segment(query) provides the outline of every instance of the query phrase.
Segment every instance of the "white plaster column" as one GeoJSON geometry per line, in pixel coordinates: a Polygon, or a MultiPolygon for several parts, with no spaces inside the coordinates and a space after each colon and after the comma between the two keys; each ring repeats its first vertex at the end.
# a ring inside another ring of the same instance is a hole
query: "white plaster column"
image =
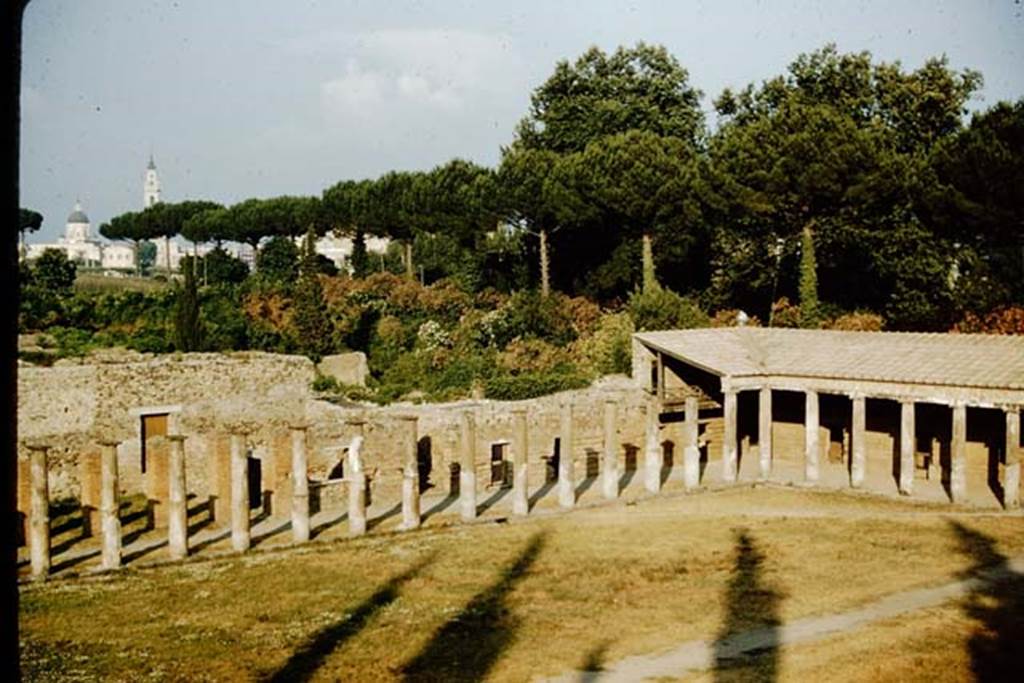
{"type": "Polygon", "coordinates": [[[1020,484],[1020,459],[1021,455],[1020,438],[1021,421],[1020,416],[1020,406],[1010,406],[1005,410],[1006,428],[1005,463],[1004,464],[1003,501],[1005,509],[1015,509],[1019,507],[1020,484]]]}
{"type": "Polygon", "coordinates": [[[866,472],[866,398],[860,394],[851,396],[852,403],[851,448],[851,486],[856,489],[862,486],[866,472]]]}
{"type": "Polygon", "coordinates": [[[292,485],[291,508],[291,523],[294,543],[303,543],[308,541],[310,537],[309,490],[308,475],[307,444],[307,427],[303,425],[295,425],[290,428],[291,442],[291,473],[292,485]]]}
{"type": "Polygon", "coordinates": [[[818,436],[819,422],[819,399],[817,391],[807,391],[805,407],[805,482],[814,484],[819,480],[819,440],[818,436]]]}
{"type": "Polygon", "coordinates": [[[418,437],[417,424],[417,416],[403,416],[401,419],[404,424],[405,435],[401,446],[404,451],[403,460],[402,507],[402,529],[407,530],[418,528],[421,524],[419,478],[417,455],[417,441],[418,437]]]}
{"type": "Polygon", "coordinates": [[[47,458],[49,447],[42,445],[30,445],[31,497],[29,518],[30,532],[29,544],[31,563],[31,576],[36,579],[45,579],[49,572],[51,564],[50,532],[47,458]]]}
{"type": "Polygon", "coordinates": [[[603,438],[604,454],[602,466],[602,487],[604,498],[609,499],[616,499],[619,494],[619,480],[618,461],[619,441],[617,431],[617,403],[611,399],[607,399],[604,404],[603,438]]]}
{"type": "Polygon", "coordinates": [[[572,404],[567,401],[560,405],[560,447],[558,467],[558,497],[560,506],[564,508],[572,508],[575,504],[575,488],[573,458],[574,453],[573,410],[572,404]]]}
{"type": "Polygon", "coordinates": [[[955,403],[952,409],[952,432],[950,476],[949,480],[951,501],[955,503],[963,502],[966,498],[966,435],[967,431],[966,418],[966,406],[962,403],[955,403]]]}
{"type": "Polygon", "coordinates": [[[245,435],[238,432],[232,432],[230,438],[231,466],[232,482],[231,495],[232,523],[231,534],[232,546],[235,551],[242,552],[249,549],[251,542],[250,515],[249,507],[248,454],[245,445],[245,435]]]}
{"type": "Polygon", "coordinates": [[[364,535],[367,529],[366,508],[366,477],[361,458],[361,450],[363,442],[362,430],[360,425],[359,433],[353,437],[348,450],[348,469],[346,478],[349,484],[348,503],[348,515],[349,535],[353,537],[364,535]]]}
{"type": "Polygon", "coordinates": [[[513,479],[512,502],[512,514],[520,516],[529,515],[528,476],[528,426],[526,409],[518,409],[513,412],[513,479]]]}
{"type": "Polygon", "coordinates": [[[772,390],[770,386],[763,386],[759,392],[759,425],[758,429],[759,453],[759,474],[761,479],[768,479],[771,475],[773,452],[772,454],[773,438],[772,401],[772,390]]]}
{"type": "Polygon", "coordinates": [[[736,481],[738,464],[737,453],[737,394],[734,390],[724,389],[723,394],[723,445],[722,464],[723,468],[722,475],[723,481],[730,483],[736,481]]]}
{"type": "Polygon", "coordinates": [[[476,451],[477,453],[475,419],[471,410],[462,411],[460,416],[459,471],[459,498],[461,517],[464,521],[473,521],[477,516],[477,502],[476,451]]]}
{"type": "Polygon", "coordinates": [[[102,532],[102,568],[108,570],[121,567],[121,526],[119,516],[119,487],[118,478],[117,441],[105,441],[100,443],[101,455],[100,525],[102,532]]]}
{"type": "Polygon", "coordinates": [[[645,416],[644,469],[644,478],[646,490],[651,493],[659,493],[661,486],[661,473],[663,466],[663,452],[660,441],[659,426],[659,420],[660,404],[655,400],[650,400],[646,405],[645,416]]]}
{"type": "Polygon", "coordinates": [[[915,418],[915,405],[913,401],[906,400],[901,402],[900,458],[899,465],[899,492],[903,495],[911,495],[913,491],[914,465],[914,458],[916,447],[915,418]]]}
{"type": "Polygon", "coordinates": [[[188,554],[187,500],[184,443],[185,437],[181,435],[173,435],[169,437],[170,445],[168,468],[169,480],[168,503],[168,540],[170,557],[175,560],[184,559],[188,554]]]}
{"type": "Polygon", "coordinates": [[[684,487],[688,490],[698,488],[700,481],[700,454],[698,445],[699,429],[699,406],[698,397],[694,395],[688,395],[685,400],[684,429],[683,460],[684,487]]]}

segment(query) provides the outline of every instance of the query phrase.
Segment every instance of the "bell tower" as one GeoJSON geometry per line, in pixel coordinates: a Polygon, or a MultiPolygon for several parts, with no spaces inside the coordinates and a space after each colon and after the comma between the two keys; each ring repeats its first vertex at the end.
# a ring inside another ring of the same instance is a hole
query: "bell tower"
{"type": "Polygon", "coordinates": [[[144,209],[161,202],[161,193],[160,184],[152,154],[150,156],[146,171],[144,185],[144,209]]]}

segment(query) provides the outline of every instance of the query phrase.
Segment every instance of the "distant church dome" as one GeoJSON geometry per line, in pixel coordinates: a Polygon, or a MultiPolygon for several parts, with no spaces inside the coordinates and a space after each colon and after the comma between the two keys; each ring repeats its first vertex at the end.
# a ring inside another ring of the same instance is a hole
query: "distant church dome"
{"type": "Polygon", "coordinates": [[[82,210],[80,203],[76,202],[73,212],[68,217],[66,222],[69,224],[89,223],[90,222],[88,217],[82,210]]]}

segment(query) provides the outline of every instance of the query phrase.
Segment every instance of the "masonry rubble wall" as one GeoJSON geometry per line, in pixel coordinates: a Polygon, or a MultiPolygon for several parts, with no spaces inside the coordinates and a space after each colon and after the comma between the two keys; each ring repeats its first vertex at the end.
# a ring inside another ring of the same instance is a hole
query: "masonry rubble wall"
{"type": "MultiPolygon", "coordinates": [[[[251,352],[226,354],[203,353],[170,355],[121,363],[116,362],[19,368],[18,431],[22,444],[37,441],[50,445],[50,473],[51,498],[79,497],[79,455],[95,450],[100,437],[119,440],[118,456],[122,489],[129,493],[143,491],[139,410],[172,408],[172,430],[185,435],[187,477],[189,491],[207,491],[208,455],[204,435],[231,423],[243,422],[264,428],[304,419],[305,405],[312,396],[311,385],[315,375],[313,363],[304,357],[251,352]]],[[[27,457],[27,450],[19,448],[19,458],[27,457]]]]}

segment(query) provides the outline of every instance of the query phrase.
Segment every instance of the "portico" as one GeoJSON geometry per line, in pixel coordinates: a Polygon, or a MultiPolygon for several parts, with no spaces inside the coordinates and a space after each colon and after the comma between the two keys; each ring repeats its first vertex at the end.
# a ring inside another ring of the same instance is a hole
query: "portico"
{"type": "Polygon", "coordinates": [[[633,373],[636,381],[655,396],[664,417],[682,411],[686,422],[696,419],[703,437],[703,483],[770,479],[825,486],[844,486],[912,496],[941,496],[954,502],[997,503],[1011,509],[1019,504],[1020,412],[1024,402],[1024,339],[1007,336],[863,332],[746,328],[723,328],[640,333],[634,336],[633,373]],[[699,404],[693,417],[685,403],[699,404]]]}

